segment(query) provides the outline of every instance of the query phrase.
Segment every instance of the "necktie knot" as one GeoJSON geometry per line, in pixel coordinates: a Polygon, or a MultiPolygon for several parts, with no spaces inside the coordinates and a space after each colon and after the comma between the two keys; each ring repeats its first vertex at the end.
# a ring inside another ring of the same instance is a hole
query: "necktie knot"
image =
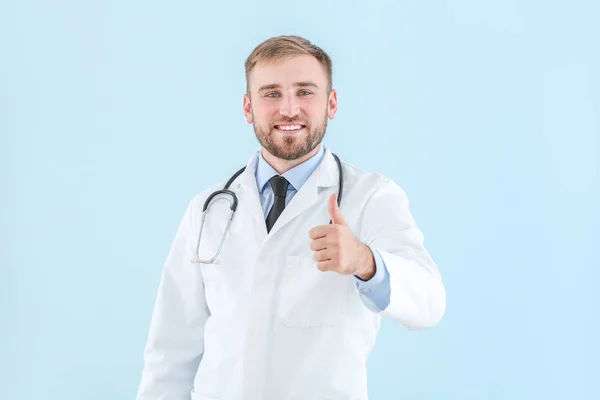
{"type": "Polygon", "coordinates": [[[269,182],[271,186],[275,197],[284,197],[284,199],[286,195],[289,182],[282,176],[278,175],[272,177],[269,181],[269,182]]]}

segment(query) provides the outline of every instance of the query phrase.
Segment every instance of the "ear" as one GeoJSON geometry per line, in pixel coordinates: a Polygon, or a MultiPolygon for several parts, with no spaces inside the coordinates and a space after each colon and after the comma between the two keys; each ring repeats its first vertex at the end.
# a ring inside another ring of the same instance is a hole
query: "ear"
{"type": "Polygon", "coordinates": [[[337,111],[337,93],[335,89],[332,89],[332,90],[329,95],[327,113],[327,115],[329,119],[333,119],[337,111]]]}
{"type": "Polygon", "coordinates": [[[245,94],[243,100],[243,109],[246,119],[249,124],[253,123],[252,107],[251,106],[250,99],[248,95],[249,94],[245,94]]]}

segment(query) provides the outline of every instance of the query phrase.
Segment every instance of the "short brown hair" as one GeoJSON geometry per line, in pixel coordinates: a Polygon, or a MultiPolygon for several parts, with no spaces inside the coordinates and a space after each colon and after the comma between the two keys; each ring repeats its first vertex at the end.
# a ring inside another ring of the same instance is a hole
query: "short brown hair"
{"type": "Polygon", "coordinates": [[[290,57],[308,54],[314,56],[321,64],[324,68],[326,72],[328,80],[328,92],[332,91],[332,62],[328,54],[322,49],[303,37],[292,35],[284,35],[270,38],[264,41],[255,48],[245,61],[245,73],[247,85],[247,91],[249,95],[249,75],[255,66],[260,62],[268,60],[281,60],[290,57]]]}

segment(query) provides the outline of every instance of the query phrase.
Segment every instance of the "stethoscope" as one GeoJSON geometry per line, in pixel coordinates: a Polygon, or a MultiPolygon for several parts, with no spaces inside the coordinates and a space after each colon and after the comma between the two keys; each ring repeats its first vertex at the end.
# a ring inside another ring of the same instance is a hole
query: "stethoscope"
{"type": "MultiPolygon", "coordinates": [[[[239,170],[228,180],[223,189],[214,192],[208,196],[203,206],[199,233],[194,258],[191,263],[219,264],[219,260],[216,260],[222,249],[226,235],[238,205],[238,200],[236,195],[233,191],[229,190],[229,187],[238,176],[245,171],[246,167],[244,167],[239,170]],[[230,212],[225,229],[216,254],[211,258],[207,260],[201,260],[198,255],[199,251],[203,228],[206,214],[211,204],[211,200],[216,196],[221,194],[226,195],[230,197],[230,212]]],[[[341,162],[337,155],[332,154],[336,161],[338,168],[339,180],[337,202],[339,208],[342,197],[343,187],[343,176],[341,162]]]]}

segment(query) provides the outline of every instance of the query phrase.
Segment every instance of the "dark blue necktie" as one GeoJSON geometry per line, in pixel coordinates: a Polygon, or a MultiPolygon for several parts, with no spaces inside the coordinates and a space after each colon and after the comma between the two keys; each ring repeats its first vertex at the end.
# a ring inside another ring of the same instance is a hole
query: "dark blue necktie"
{"type": "Polygon", "coordinates": [[[272,177],[269,181],[273,191],[274,195],[274,202],[272,208],[267,216],[266,221],[267,230],[269,233],[278,218],[284,210],[286,201],[286,195],[289,182],[282,176],[277,175],[272,177]]]}

